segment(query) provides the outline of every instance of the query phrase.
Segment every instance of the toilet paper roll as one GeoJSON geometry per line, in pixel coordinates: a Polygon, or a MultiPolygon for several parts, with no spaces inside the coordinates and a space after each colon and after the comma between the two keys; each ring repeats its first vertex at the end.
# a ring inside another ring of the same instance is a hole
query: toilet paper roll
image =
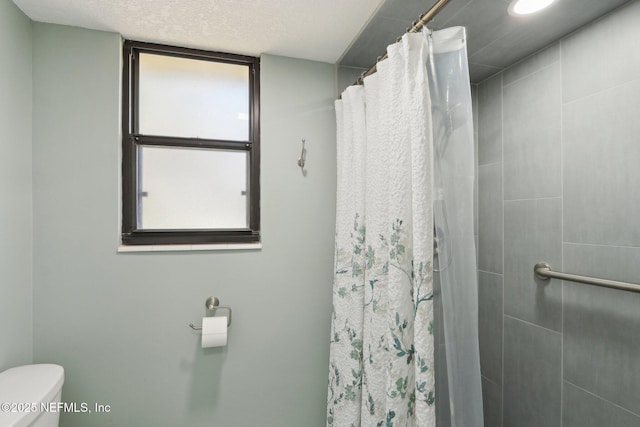
{"type": "Polygon", "coordinates": [[[227,316],[217,316],[215,317],[204,317],[202,323],[202,348],[226,346],[227,342],[227,316]]]}

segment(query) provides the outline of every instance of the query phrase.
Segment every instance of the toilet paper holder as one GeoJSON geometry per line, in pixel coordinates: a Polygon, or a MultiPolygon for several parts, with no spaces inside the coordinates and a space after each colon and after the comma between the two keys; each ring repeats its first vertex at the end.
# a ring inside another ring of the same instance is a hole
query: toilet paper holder
{"type": "MultiPolygon", "coordinates": [[[[219,309],[224,309],[228,311],[227,323],[227,327],[229,327],[231,323],[232,317],[232,310],[230,306],[219,305],[219,299],[216,297],[208,297],[205,303],[206,313],[206,317],[210,317],[215,316],[215,311],[219,309]]],[[[202,330],[202,326],[196,326],[192,323],[188,325],[194,330],[202,330]]]]}

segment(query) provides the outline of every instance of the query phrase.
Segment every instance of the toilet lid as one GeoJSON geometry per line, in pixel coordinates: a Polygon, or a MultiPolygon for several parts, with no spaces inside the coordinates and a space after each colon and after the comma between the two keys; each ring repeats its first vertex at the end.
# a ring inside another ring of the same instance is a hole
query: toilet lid
{"type": "Polygon", "coordinates": [[[11,405],[8,412],[5,407],[0,413],[0,425],[10,427],[25,426],[38,416],[41,402],[49,402],[60,390],[64,381],[64,371],[61,366],[52,364],[33,364],[12,368],[0,373],[0,403],[11,405]],[[36,404],[38,412],[30,412],[24,405],[36,404]]]}

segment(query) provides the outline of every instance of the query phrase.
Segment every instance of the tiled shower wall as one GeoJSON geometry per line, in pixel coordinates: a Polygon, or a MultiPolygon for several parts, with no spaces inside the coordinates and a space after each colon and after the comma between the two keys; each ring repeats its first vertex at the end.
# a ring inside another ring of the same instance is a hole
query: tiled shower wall
{"type": "Polygon", "coordinates": [[[640,1],[633,2],[480,84],[477,91],[478,131],[478,246],[480,345],[486,427],[615,427],[640,426],[640,294],[554,280],[547,282],[534,279],[533,268],[538,261],[549,262],[555,270],[640,283],[640,1]]]}

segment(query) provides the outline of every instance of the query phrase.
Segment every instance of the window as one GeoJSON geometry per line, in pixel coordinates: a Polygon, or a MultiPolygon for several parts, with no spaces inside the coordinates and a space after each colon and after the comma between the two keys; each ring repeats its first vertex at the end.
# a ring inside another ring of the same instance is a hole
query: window
{"type": "Polygon", "coordinates": [[[259,58],[202,51],[126,40],[124,44],[122,141],[123,155],[123,183],[122,241],[123,245],[143,245],[241,243],[259,242],[259,58]]]}

